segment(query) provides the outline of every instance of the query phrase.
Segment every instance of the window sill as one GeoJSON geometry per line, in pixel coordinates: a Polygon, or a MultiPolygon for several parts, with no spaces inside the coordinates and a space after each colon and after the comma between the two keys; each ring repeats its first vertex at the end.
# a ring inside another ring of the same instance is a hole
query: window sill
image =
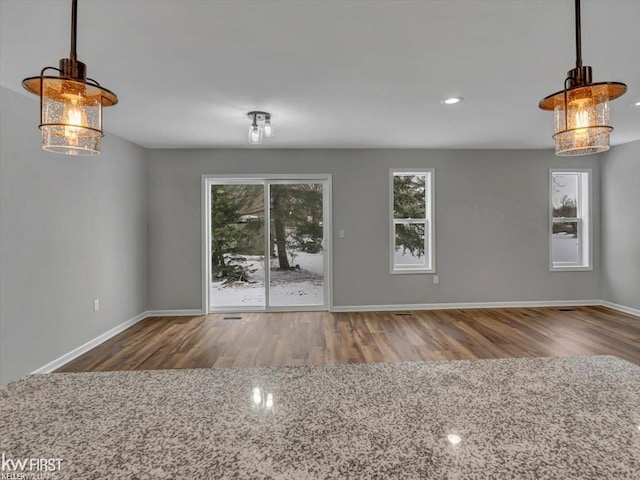
{"type": "Polygon", "coordinates": [[[390,270],[390,274],[394,275],[415,274],[436,274],[436,273],[435,269],[403,269],[405,270],[400,269],[390,270]]]}
{"type": "Polygon", "coordinates": [[[577,271],[593,271],[593,267],[591,266],[576,266],[556,267],[552,266],[549,270],[550,272],[577,271]]]}

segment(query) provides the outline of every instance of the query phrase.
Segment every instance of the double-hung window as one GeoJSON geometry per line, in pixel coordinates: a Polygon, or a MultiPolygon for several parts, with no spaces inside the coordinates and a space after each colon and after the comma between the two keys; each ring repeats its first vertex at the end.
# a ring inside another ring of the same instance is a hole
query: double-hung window
{"type": "Polygon", "coordinates": [[[592,270],[592,262],[590,198],[591,198],[591,170],[572,170],[550,169],[550,269],[554,271],[579,270],[592,270]]]}
{"type": "Polygon", "coordinates": [[[406,170],[398,170],[390,169],[390,218],[391,270],[391,274],[414,273],[435,273],[434,196],[434,169],[406,170]]]}

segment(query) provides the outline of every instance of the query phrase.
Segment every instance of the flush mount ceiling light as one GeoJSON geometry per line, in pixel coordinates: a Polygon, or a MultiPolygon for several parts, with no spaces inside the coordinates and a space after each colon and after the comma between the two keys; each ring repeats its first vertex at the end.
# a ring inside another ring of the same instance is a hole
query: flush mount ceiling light
{"type": "Polygon", "coordinates": [[[273,137],[274,132],[271,123],[271,113],[260,111],[252,111],[247,113],[247,116],[251,122],[249,130],[248,139],[250,144],[262,144],[264,137],[273,137]]]}
{"type": "Polygon", "coordinates": [[[59,61],[59,68],[51,67],[44,67],[39,76],[24,79],[22,84],[25,89],[40,97],[40,128],[42,132],[42,145],[44,150],[71,155],[96,155],[100,153],[100,146],[102,135],[102,108],[114,105],[118,102],[117,95],[103,87],[96,81],[86,77],[86,64],[77,60],[76,45],[77,23],[77,0],[72,0],[71,37],[71,45],[70,58],[64,58],[59,61]],[[45,76],[46,70],[56,70],[60,76],[45,76]]]}
{"type": "Polygon", "coordinates": [[[465,99],[462,97],[450,97],[448,98],[442,99],[440,103],[448,105],[453,105],[461,102],[465,99]]]}
{"type": "Polygon", "coordinates": [[[610,146],[610,132],[614,129],[609,124],[609,101],[618,98],[626,92],[627,87],[624,83],[616,82],[606,82],[592,83],[592,67],[582,65],[581,36],[580,0],[575,0],[576,67],[568,72],[564,84],[564,89],[546,97],[539,102],[539,109],[554,111],[556,155],[561,156],[584,155],[598,153],[608,150],[610,146]]]}

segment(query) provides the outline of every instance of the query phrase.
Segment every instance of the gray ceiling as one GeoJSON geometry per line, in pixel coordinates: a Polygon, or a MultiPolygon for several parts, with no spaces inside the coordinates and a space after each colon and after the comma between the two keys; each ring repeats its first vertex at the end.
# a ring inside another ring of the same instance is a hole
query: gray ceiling
{"type": "MultiPolygon", "coordinates": [[[[105,129],[143,146],[159,148],[247,147],[247,110],[260,109],[272,112],[276,135],[262,147],[299,148],[543,148],[552,147],[552,114],[537,109],[538,99],[562,88],[565,75],[575,62],[573,30],[573,0],[451,0],[447,1],[279,0],[79,0],[78,54],[92,77],[118,94],[121,103],[105,111],[105,129]],[[446,96],[464,96],[466,101],[456,106],[443,106],[439,101],[446,96]]],[[[594,67],[594,81],[626,81],[629,92],[612,103],[613,145],[640,139],[640,109],[632,104],[640,99],[640,0],[583,0],[583,54],[585,63],[594,67]]],[[[0,0],[0,84],[20,92],[22,79],[68,55],[70,0],[0,0]]],[[[34,124],[39,115],[34,101],[34,124]]]]}

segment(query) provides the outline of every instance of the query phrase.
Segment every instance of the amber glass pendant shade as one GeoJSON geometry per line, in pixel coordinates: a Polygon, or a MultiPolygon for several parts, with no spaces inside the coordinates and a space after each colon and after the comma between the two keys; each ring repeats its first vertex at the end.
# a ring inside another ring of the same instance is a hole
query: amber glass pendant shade
{"type": "Polygon", "coordinates": [[[50,77],[43,76],[25,79],[22,84],[27,90],[41,97],[41,119],[40,126],[42,133],[42,147],[47,151],[72,155],[95,155],[100,153],[102,133],[102,109],[103,105],[109,106],[117,103],[117,97],[106,89],[82,81],[60,77],[50,77]]]}
{"type": "Polygon", "coordinates": [[[540,101],[540,108],[554,111],[554,137],[557,155],[562,156],[584,155],[598,153],[608,150],[610,143],[609,135],[613,128],[609,124],[609,101],[621,95],[627,89],[623,84],[612,82],[608,83],[598,83],[558,92],[540,101]]]}
{"type": "Polygon", "coordinates": [[[614,129],[610,124],[609,102],[626,93],[627,87],[624,83],[616,82],[608,82],[592,83],[592,67],[582,65],[581,42],[580,0],[575,0],[576,28],[576,67],[567,73],[564,90],[557,92],[546,97],[539,102],[539,108],[554,112],[554,135],[556,156],[573,156],[593,154],[603,152],[610,148],[610,132],[614,129]]]}
{"type": "Polygon", "coordinates": [[[72,1],[72,29],[70,58],[60,59],[60,68],[46,67],[42,70],[40,76],[25,78],[22,83],[25,89],[40,97],[40,128],[42,132],[42,148],[47,151],[71,155],[96,155],[100,153],[102,134],[102,106],[112,106],[118,102],[117,96],[112,92],[102,87],[94,80],[86,78],[86,65],[76,59],[76,34],[77,0],[72,1]],[[58,71],[59,76],[48,76],[44,74],[48,70],[58,71]]]}

